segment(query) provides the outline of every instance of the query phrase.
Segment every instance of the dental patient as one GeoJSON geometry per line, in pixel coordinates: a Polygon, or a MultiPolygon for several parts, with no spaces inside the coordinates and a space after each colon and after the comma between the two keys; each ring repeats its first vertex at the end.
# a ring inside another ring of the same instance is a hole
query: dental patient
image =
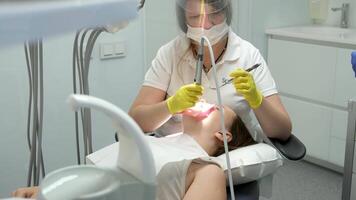
{"type": "MultiPolygon", "coordinates": [[[[180,137],[185,137],[184,142],[187,147],[196,146],[195,151],[201,154],[200,158],[167,163],[162,168],[157,176],[158,187],[157,192],[157,199],[162,200],[166,199],[173,200],[226,200],[226,179],[223,171],[219,165],[210,156],[218,156],[224,153],[223,134],[221,130],[219,110],[214,106],[199,102],[194,108],[183,111],[183,133],[180,137]],[[209,106],[213,108],[212,110],[209,106]]],[[[229,107],[224,106],[224,112],[225,126],[227,130],[227,138],[229,150],[255,143],[242,121],[229,107]]]]}
{"type": "MultiPolygon", "coordinates": [[[[168,160],[161,165],[157,176],[157,181],[156,200],[226,200],[226,179],[223,170],[214,157],[224,153],[223,136],[220,123],[220,111],[213,105],[205,103],[199,102],[196,106],[183,112],[183,133],[171,137],[157,138],[149,137],[151,141],[160,144],[159,154],[152,151],[156,160],[157,156],[168,160]],[[168,147],[175,149],[183,154],[190,154],[192,158],[184,159],[177,159],[169,153],[168,147]],[[161,150],[168,149],[165,151],[161,150]]],[[[227,138],[229,150],[231,150],[255,143],[242,121],[229,107],[224,106],[224,113],[225,125],[227,132],[227,138]]],[[[12,194],[17,197],[30,197],[34,198],[39,189],[36,188],[20,188],[12,194]]]]}

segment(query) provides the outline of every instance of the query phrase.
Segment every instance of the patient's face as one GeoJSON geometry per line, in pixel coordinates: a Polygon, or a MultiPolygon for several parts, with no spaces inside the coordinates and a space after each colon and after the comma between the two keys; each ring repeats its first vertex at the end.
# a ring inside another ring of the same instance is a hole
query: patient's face
{"type": "MultiPolygon", "coordinates": [[[[221,130],[220,117],[220,111],[218,107],[214,112],[213,112],[205,119],[204,120],[204,124],[205,122],[207,127],[208,125],[210,129],[216,131],[214,132],[223,131],[221,130]]],[[[236,114],[235,113],[232,109],[227,106],[223,106],[224,114],[225,126],[228,131],[230,131],[231,128],[234,120],[236,118],[236,114]]]]}
{"type": "MultiPolygon", "coordinates": [[[[183,119],[185,125],[189,125],[200,126],[204,129],[207,130],[214,132],[218,132],[221,131],[220,118],[220,111],[216,105],[207,103],[205,102],[199,102],[196,106],[183,112],[183,119]]],[[[236,115],[232,109],[227,106],[223,106],[224,112],[225,126],[228,131],[231,127],[234,119],[235,119],[236,115]]]]}

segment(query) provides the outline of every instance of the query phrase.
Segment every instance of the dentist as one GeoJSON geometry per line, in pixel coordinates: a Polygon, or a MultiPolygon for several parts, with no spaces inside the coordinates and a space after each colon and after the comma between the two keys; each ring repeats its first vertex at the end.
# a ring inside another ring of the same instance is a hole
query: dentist
{"type": "Polygon", "coordinates": [[[200,39],[203,35],[207,37],[212,45],[219,79],[227,79],[234,78],[233,83],[221,88],[221,93],[224,104],[232,108],[242,119],[251,133],[257,128],[262,128],[263,132],[269,137],[285,140],[291,135],[291,121],[279,97],[275,82],[265,61],[258,50],[253,45],[237,36],[230,27],[232,16],[231,0],[176,0],[176,11],[179,27],[183,33],[159,49],[157,54],[145,76],[144,83],[130,109],[129,113],[145,132],[155,132],[162,135],[181,131],[181,121],[180,112],[193,106],[202,98],[211,103],[217,103],[216,94],[216,86],[213,77],[208,48],[204,47],[204,69],[201,86],[193,83],[200,39]],[[261,63],[260,67],[250,72],[245,70],[257,63],[261,63]],[[255,116],[258,120],[253,120],[255,116]]]}

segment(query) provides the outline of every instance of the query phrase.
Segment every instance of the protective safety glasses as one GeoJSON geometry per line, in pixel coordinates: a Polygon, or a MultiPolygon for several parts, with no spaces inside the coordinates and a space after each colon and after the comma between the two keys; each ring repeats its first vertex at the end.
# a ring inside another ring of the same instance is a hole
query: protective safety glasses
{"type": "Polygon", "coordinates": [[[186,20],[189,25],[195,27],[203,26],[206,23],[210,23],[213,25],[221,24],[225,19],[226,18],[224,10],[226,8],[227,4],[227,0],[176,0],[177,5],[181,7],[185,11],[186,15],[186,20]]]}

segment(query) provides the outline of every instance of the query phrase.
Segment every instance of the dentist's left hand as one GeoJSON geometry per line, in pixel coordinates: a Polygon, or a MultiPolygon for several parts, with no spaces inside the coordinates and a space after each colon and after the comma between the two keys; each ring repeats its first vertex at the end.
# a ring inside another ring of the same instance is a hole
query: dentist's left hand
{"type": "Polygon", "coordinates": [[[176,94],[168,98],[166,101],[168,109],[171,114],[175,114],[183,111],[189,108],[194,106],[199,100],[203,93],[203,87],[200,85],[194,83],[194,84],[185,85],[180,88],[176,93],[176,94]]]}
{"type": "Polygon", "coordinates": [[[239,94],[243,95],[246,100],[253,109],[257,108],[261,105],[263,100],[263,96],[259,89],[257,88],[254,80],[252,75],[248,72],[240,68],[237,69],[230,73],[230,77],[234,78],[233,79],[233,84],[236,90],[239,94]]]}

